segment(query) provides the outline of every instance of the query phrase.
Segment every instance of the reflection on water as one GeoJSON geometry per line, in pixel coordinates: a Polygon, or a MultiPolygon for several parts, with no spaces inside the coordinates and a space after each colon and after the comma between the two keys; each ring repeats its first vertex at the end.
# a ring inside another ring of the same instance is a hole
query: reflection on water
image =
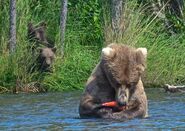
{"type": "Polygon", "coordinates": [[[149,113],[150,117],[145,119],[135,119],[122,122],[122,121],[107,120],[97,119],[80,119],[78,113],[78,106],[81,92],[56,93],[36,94],[22,94],[14,95],[6,94],[0,95],[0,130],[39,130],[43,129],[50,130],[103,130],[121,130],[125,129],[130,130],[140,130],[144,129],[148,130],[153,129],[174,129],[176,130],[181,129],[185,129],[185,94],[179,94],[181,93],[174,94],[170,94],[164,93],[163,89],[158,89],[152,88],[146,90],[149,102],[149,113]]]}

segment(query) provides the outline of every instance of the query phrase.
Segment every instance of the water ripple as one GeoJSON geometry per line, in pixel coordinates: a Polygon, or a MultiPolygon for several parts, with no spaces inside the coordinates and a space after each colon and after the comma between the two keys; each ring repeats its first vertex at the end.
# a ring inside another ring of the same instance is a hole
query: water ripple
{"type": "Polygon", "coordinates": [[[124,122],[111,120],[93,119],[80,119],[78,113],[78,106],[81,92],[59,93],[33,94],[27,95],[23,94],[13,95],[8,94],[4,95],[0,95],[0,130],[55,130],[60,130],[69,131],[73,130],[77,131],[90,130],[103,130],[119,131],[126,130],[148,130],[185,130],[185,94],[170,94],[164,93],[164,91],[160,89],[147,89],[147,94],[149,102],[149,117],[145,119],[136,119],[125,121],[124,122]]]}

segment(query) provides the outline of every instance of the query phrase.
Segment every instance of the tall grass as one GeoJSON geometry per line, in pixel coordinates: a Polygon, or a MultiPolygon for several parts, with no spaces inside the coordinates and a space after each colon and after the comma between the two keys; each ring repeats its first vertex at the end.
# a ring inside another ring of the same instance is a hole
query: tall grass
{"type": "Polygon", "coordinates": [[[42,0],[38,1],[32,0],[22,1],[18,0],[17,3],[17,46],[15,54],[11,56],[8,51],[7,44],[8,46],[9,26],[9,5],[8,1],[3,2],[3,6],[0,6],[0,16],[2,20],[0,24],[0,54],[0,62],[1,66],[0,71],[0,92],[11,92],[17,86],[23,87],[30,83],[40,83],[50,90],[61,90],[78,89],[82,89],[85,82],[91,71],[96,64],[99,57],[99,51],[102,45],[100,41],[101,41],[101,35],[97,34],[96,33],[101,31],[99,27],[94,28],[92,24],[96,25],[98,26],[99,18],[94,21],[94,17],[95,7],[91,8],[91,5],[87,8],[84,6],[87,4],[78,4],[73,1],[69,3],[66,35],[65,48],[65,53],[64,58],[61,58],[59,53],[60,51],[60,35],[59,30],[60,14],[60,1],[56,0],[53,1],[49,0],[42,0]],[[47,73],[41,74],[38,72],[31,73],[28,71],[35,59],[29,51],[28,48],[29,43],[27,37],[27,26],[28,22],[33,22],[35,25],[41,21],[45,21],[47,24],[47,32],[48,37],[54,40],[57,48],[56,60],[53,66],[53,73],[47,73]],[[91,10],[92,14],[84,13],[89,11],[87,10],[91,10]],[[91,26],[87,25],[91,23],[91,26]]]}
{"type": "Polygon", "coordinates": [[[184,61],[185,53],[184,54],[185,46],[184,34],[176,34],[172,36],[167,33],[162,21],[158,20],[155,15],[149,15],[145,13],[147,9],[142,5],[137,4],[136,0],[131,1],[127,0],[125,2],[123,13],[121,26],[119,34],[114,34],[111,28],[110,21],[110,6],[108,1],[103,0],[99,2],[98,0],[92,1],[85,1],[81,0],[75,1],[69,1],[68,15],[65,40],[65,53],[62,59],[59,54],[60,50],[59,16],[60,10],[60,1],[56,0],[29,0],[25,1],[17,0],[17,48],[15,53],[12,57],[8,52],[7,47],[9,39],[8,37],[9,23],[9,13],[8,15],[9,5],[8,1],[3,1],[3,7],[0,3],[0,17],[3,21],[0,21],[0,62],[1,66],[0,71],[0,92],[12,91],[16,86],[31,83],[38,82],[48,89],[53,91],[57,91],[77,89],[82,89],[89,75],[99,59],[101,48],[110,43],[115,42],[129,45],[137,47],[145,47],[148,49],[147,68],[144,77],[144,83],[149,86],[161,86],[166,83],[173,84],[184,84],[185,82],[184,76],[185,72],[185,59],[184,61]],[[30,43],[27,41],[27,25],[30,21],[36,24],[41,21],[45,21],[47,24],[47,35],[54,40],[57,48],[58,49],[55,62],[53,66],[53,73],[40,74],[39,72],[29,73],[28,70],[34,60],[32,55],[27,48],[30,43]]]}
{"type": "Polygon", "coordinates": [[[39,79],[36,80],[36,76],[39,76],[37,72],[30,74],[28,71],[28,69],[34,60],[36,58],[32,58],[32,56],[31,52],[28,52],[27,45],[29,44],[27,39],[27,24],[31,17],[29,13],[30,10],[29,5],[29,1],[25,1],[25,2],[21,1],[17,1],[17,29],[17,39],[16,44],[17,42],[16,48],[16,52],[12,55],[10,55],[8,50],[9,38],[9,13],[8,15],[9,9],[9,5],[8,1],[4,2],[3,3],[3,8],[1,8],[1,16],[2,20],[0,26],[1,29],[0,34],[1,34],[0,41],[0,48],[1,52],[0,59],[1,66],[0,71],[0,92],[4,92],[4,91],[8,92],[12,92],[18,84],[23,86],[34,81],[39,81],[37,80],[39,79]]]}
{"type": "MultiPolygon", "coordinates": [[[[185,34],[181,33],[173,35],[169,35],[165,28],[163,22],[159,20],[157,16],[152,14],[146,14],[147,7],[143,5],[137,5],[137,1],[131,0],[133,1],[126,0],[125,5],[123,12],[121,27],[124,27],[120,31],[120,33],[115,35],[111,27],[109,20],[106,15],[104,18],[105,20],[105,45],[112,42],[116,42],[133,46],[138,47],[146,47],[148,50],[147,64],[147,68],[146,72],[144,76],[144,83],[148,86],[162,86],[167,83],[170,84],[184,84],[185,76],[184,77],[185,71],[185,59],[184,61],[185,53],[182,52],[185,50],[185,34]]],[[[106,14],[107,12],[103,13],[106,14]]]]}
{"type": "Polygon", "coordinates": [[[65,49],[66,53],[66,57],[62,60],[62,63],[60,58],[57,59],[54,66],[55,70],[54,72],[46,77],[45,77],[44,81],[44,85],[48,87],[51,90],[68,90],[79,89],[83,89],[84,85],[85,84],[87,79],[91,73],[91,71],[95,66],[99,57],[100,53],[99,54],[99,49],[97,46],[96,48],[92,46],[85,46],[85,47],[77,43],[74,47],[67,47],[67,49],[65,49]]]}

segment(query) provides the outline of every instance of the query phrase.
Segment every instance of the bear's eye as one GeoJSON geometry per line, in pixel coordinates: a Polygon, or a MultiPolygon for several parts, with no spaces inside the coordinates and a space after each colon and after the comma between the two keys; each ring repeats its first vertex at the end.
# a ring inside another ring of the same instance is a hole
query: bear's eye
{"type": "Polygon", "coordinates": [[[130,82],[129,84],[128,82],[126,85],[127,88],[130,88],[131,86],[130,82]]]}
{"type": "Polygon", "coordinates": [[[138,82],[132,82],[128,84],[127,89],[128,87],[130,91],[133,92],[135,90],[137,83],[138,82]]]}

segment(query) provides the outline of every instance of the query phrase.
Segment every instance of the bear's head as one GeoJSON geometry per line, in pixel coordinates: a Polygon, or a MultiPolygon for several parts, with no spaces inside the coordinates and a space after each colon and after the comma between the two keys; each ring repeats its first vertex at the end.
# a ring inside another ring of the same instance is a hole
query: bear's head
{"type": "MultiPolygon", "coordinates": [[[[145,64],[147,53],[147,49],[145,48],[138,48],[136,49],[125,45],[115,44],[111,44],[106,47],[102,49],[102,60],[105,61],[105,65],[104,63],[105,68],[103,69],[107,69],[107,72],[109,72],[113,78],[107,78],[112,81],[109,81],[115,90],[116,93],[115,98],[119,105],[123,105],[127,104],[128,101],[136,89],[136,86],[141,78],[142,73],[143,73],[145,68],[145,64]]],[[[109,77],[109,76],[110,75],[106,76],[109,77]]]]}
{"type": "Polygon", "coordinates": [[[47,48],[41,48],[40,51],[39,58],[38,56],[39,70],[42,72],[50,72],[51,70],[51,66],[55,58],[55,56],[56,48],[49,48],[45,47],[47,48]]]}

